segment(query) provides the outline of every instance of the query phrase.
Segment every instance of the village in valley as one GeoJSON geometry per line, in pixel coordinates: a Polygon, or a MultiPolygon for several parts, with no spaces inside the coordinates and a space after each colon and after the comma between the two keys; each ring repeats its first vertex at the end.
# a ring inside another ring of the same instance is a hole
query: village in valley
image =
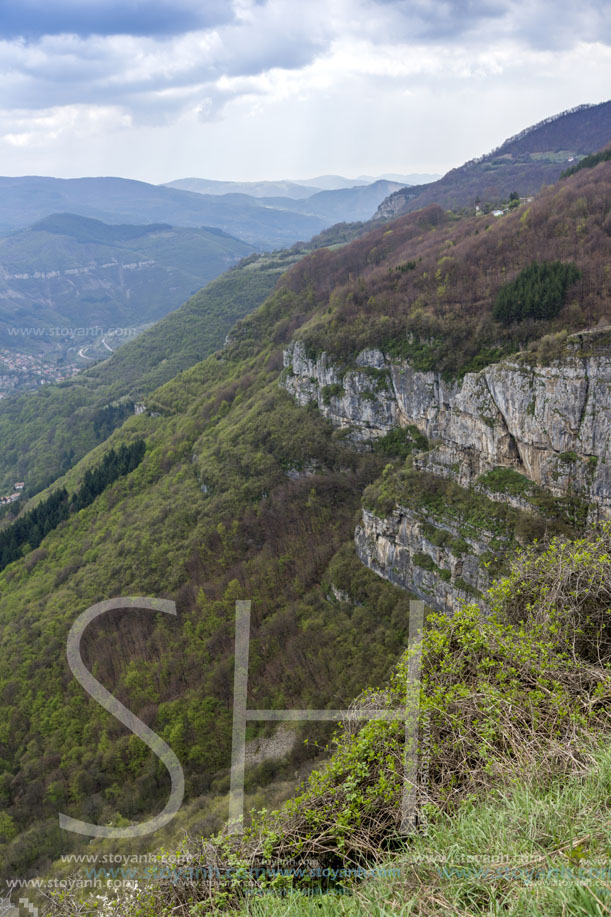
{"type": "Polygon", "coordinates": [[[0,506],[2,506],[16,502],[22,495],[25,486],[25,482],[15,482],[14,487],[13,493],[6,495],[0,497],[0,506]]]}
{"type": "Polygon", "coordinates": [[[15,391],[35,388],[42,385],[60,382],[75,375],[83,367],[67,361],[60,363],[51,362],[31,353],[4,348],[0,348],[0,400],[15,391]]]}

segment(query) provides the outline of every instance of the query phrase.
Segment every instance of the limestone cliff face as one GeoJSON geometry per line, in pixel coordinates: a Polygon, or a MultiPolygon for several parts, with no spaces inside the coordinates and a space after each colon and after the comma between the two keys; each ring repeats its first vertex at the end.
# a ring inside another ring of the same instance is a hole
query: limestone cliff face
{"type": "MultiPolygon", "coordinates": [[[[355,540],[358,555],[369,568],[391,582],[416,594],[430,605],[442,611],[453,612],[461,602],[479,598],[491,584],[491,579],[479,557],[486,552],[493,537],[492,533],[482,532],[480,537],[464,543],[459,551],[448,546],[435,544],[426,531],[431,526],[424,513],[416,513],[398,504],[388,517],[382,518],[364,508],[362,524],[356,527],[355,540]]],[[[454,539],[463,539],[457,526],[446,523],[443,530],[454,539]]]]}
{"type": "Polygon", "coordinates": [[[384,358],[379,351],[365,351],[358,356],[356,370],[342,374],[339,368],[329,362],[324,352],[317,357],[307,356],[303,343],[298,341],[284,355],[284,365],[288,371],[281,383],[302,406],[315,401],[323,414],[330,419],[336,428],[348,430],[354,442],[367,442],[389,431],[400,424],[399,416],[384,358]]]}
{"type": "MultiPolygon", "coordinates": [[[[398,427],[416,426],[428,440],[431,448],[413,455],[413,467],[452,481],[466,489],[527,512],[534,510],[526,495],[514,492],[501,493],[488,491],[481,476],[497,468],[510,468],[555,498],[573,497],[588,506],[588,522],[611,517],[611,334],[605,329],[569,337],[561,357],[544,367],[528,355],[520,355],[453,382],[444,380],[439,373],[415,371],[406,361],[392,360],[377,350],[363,351],[349,370],[335,365],[324,354],[308,355],[302,342],[295,342],[285,354],[286,371],[281,384],[303,405],[314,401],[337,429],[344,429],[358,448],[370,448],[372,442],[398,427]]],[[[378,574],[414,592],[439,609],[452,612],[462,600],[482,594],[491,582],[483,557],[503,549],[503,539],[483,529],[476,533],[451,519],[433,519],[397,503],[391,512],[380,515],[366,508],[355,536],[360,559],[378,574]]]]}
{"type": "Polygon", "coordinates": [[[423,186],[417,186],[400,189],[392,193],[382,201],[377,210],[374,219],[389,220],[407,212],[409,201],[421,192],[423,186]]]}
{"type": "Polygon", "coordinates": [[[406,362],[391,361],[379,351],[365,351],[358,356],[355,367],[342,373],[324,354],[308,358],[302,342],[297,342],[284,354],[287,373],[282,383],[301,405],[314,401],[337,428],[347,429],[354,442],[368,443],[399,426],[415,425],[435,447],[415,459],[416,465],[469,487],[479,475],[498,466],[511,467],[557,496],[573,492],[591,503],[591,519],[611,517],[611,343],[608,333],[589,332],[569,338],[563,357],[546,367],[524,357],[495,364],[478,373],[466,374],[462,381],[446,382],[438,372],[417,372],[406,362]]]}

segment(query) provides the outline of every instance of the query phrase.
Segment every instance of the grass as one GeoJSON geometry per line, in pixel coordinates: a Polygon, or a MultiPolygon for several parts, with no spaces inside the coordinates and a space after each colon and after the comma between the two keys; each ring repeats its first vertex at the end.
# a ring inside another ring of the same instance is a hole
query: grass
{"type": "MultiPolygon", "coordinates": [[[[255,811],[241,838],[223,829],[216,837],[186,837],[172,856],[182,875],[159,875],[137,889],[132,897],[106,898],[99,917],[190,917],[248,909],[255,914],[311,913],[453,915],[503,915],[531,917],[566,914],[598,915],[611,912],[609,876],[594,873],[611,850],[611,723],[607,701],[611,693],[611,629],[609,621],[611,525],[606,525],[575,543],[556,539],[543,554],[526,550],[513,561],[511,575],[490,589],[491,612],[485,615],[473,604],[452,616],[429,615],[420,645],[409,648],[384,688],[362,693],[355,705],[413,712],[418,720],[420,768],[416,784],[419,833],[407,837],[400,824],[406,755],[412,751],[403,721],[374,718],[357,727],[358,717],[348,716],[333,738],[331,755],[280,809],[255,811]],[[377,879],[358,883],[353,870],[368,867],[377,879]],[[410,666],[417,653],[422,665],[418,683],[410,680],[410,666]],[[340,888],[352,894],[331,897],[327,891],[340,888]]],[[[341,569],[350,559],[343,555],[331,580],[344,587],[341,569]]]]}
{"type": "Polygon", "coordinates": [[[566,917],[600,917],[611,912],[611,746],[597,749],[594,765],[582,775],[571,776],[542,788],[535,780],[493,793],[483,800],[465,802],[454,816],[439,814],[429,820],[426,833],[415,836],[403,853],[381,866],[378,877],[346,890],[351,893],[321,895],[316,898],[293,893],[285,897],[272,894],[246,903],[241,912],[256,917],[299,917],[303,914],[338,915],[371,915],[377,917],[451,915],[458,917],[566,917]]]}

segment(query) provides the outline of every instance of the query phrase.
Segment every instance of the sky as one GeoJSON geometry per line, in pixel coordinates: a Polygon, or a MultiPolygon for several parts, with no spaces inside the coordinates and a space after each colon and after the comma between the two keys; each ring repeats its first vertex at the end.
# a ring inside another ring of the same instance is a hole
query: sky
{"type": "Polygon", "coordinates": [[[499,145],[505,138],[546,117],[582,103],[606,101],[611,95],[611,2],[603,0],[222,0],[0,0],[0,175],[116,175],[158,183],[189,176],[226,180],[298,179],[323,174],[441,173],[499,145]]]}

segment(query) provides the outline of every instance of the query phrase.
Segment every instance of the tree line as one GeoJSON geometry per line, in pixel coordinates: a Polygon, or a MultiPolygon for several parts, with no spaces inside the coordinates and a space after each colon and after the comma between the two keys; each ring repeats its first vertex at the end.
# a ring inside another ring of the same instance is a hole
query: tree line
{"type": "Polygon", "coordinates": [[[540,262],[533,261],[529,266],[523,269],[513,281],[504,285],[497,295],[493,310],[493,317],[505,325],[531,318],[536,320],[551,319],[558,315],[564,305],[567,289],[580,278],[581,273],[575,264],[556,261],[540,262]]]}
{"type": "Polygon", "coordinates": [[[136,468],[142,460],[146,447],[143,439],[139,439],[130,445],[123,445],[117,450],[111,449],[97,466],[86,472],[81,486],[71,497],[65,487],[57,490],[31,510],[25,513],[12,524],[0,532],[0,571],[19,558],[25,550],[37,548],[46,536],[71,514],[88,506],[111,484],[119,478],[128,474],[136,468]]]}

